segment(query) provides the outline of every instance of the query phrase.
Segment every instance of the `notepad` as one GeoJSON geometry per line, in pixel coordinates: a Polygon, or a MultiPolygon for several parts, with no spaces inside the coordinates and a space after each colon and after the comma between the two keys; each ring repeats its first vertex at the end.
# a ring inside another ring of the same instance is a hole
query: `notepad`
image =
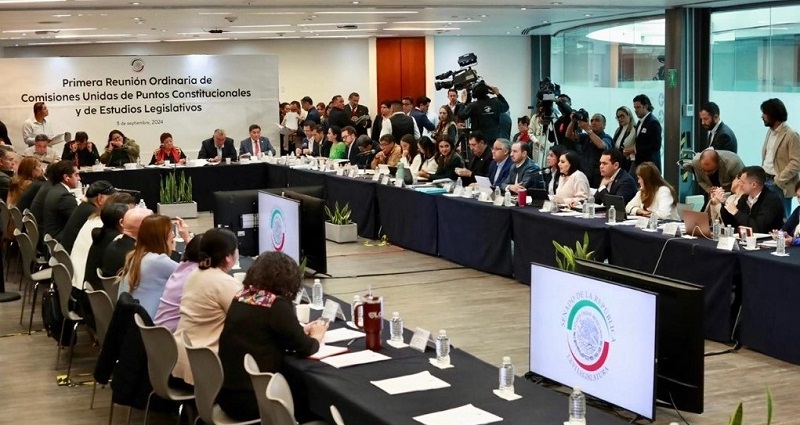
{"type": "Polygon", "coordinates": [[[415,420],[426,425],[479,425],[492,423],[504,420],[500,417],[475,407],[471,403],[463,406],[442,411],[419,416],[412,418],[415,420]]]}
{"type": "Polygon", "coordinates": [[[335,356],[347,352],[349,348],[345,347],[329,346],[330,345],[321,344],[318,351],[310,356],[308,358],[318,360],[324,359],[328,357],[335,356]]]}
{"type": "Polygon", "coordinates": [[[348,353],[322,359],[321,361],[337,368],[341,368],[358,365],[388,360],[391,358],[387,356],[368,350],[348,353]]]}
{"type": "Polygon", "coordinates": [[[361,338],[365,336],[365,333],[346,328],[340,328],[327,331],[324,336],[322,342],[326,344],[334,343],[343,341],[347,341],[358,338],[361,338]]]}
{"type": "Polygon", "coordinates": [[[427,371],[378,381],[369,381],[374,385],[391,395],[401,394],[405,393],[430,390],[450,387],[450,384],[432,375],[427,371]]]}

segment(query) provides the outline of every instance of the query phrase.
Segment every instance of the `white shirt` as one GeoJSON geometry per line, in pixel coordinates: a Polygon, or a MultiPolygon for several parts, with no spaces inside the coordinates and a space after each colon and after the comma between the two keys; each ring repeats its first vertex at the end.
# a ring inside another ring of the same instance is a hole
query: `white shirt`
{"type": "Polygon", "coordinates": [[[424,170],[430,174],[435,174],[438,170],[438,165],[434,156],[422,162],[421,170],[424,170]]]}
{"type": "Polygon", "coordinates": [[[51,140],[54,136],[50,123],[45,119],[38,123],[35,118],[30,118],[25,121],[22,129],[24,141],[28,146],[32,146],[35,141],[35,136],[39,134],[46,134],[51,140]]]}
{"type": "Polygon", "coordinates": [[[640,133],[643,127],[643,124],[646,119],[651,113],[649,111],[645,116],[641,118],[639,122],[637,128],[636,133],[637,137],[640,133]]]}
{"type": "Polygon", "coordinates": [[[669,187],[661,185],[658,189],[652,204],[648,206],[644,206],[641,197],[641,190],[638,191],[634,197],[626,206],[626,213],[634,215],[638,210],[643,209],[652,212],[659,219],[670,219],[675,220],[679,219],[677,209],[673,207],[673,198],[669,187]]]}
{"type": "Polygon", "coordinates": [[[382,122],[381,131],[379,135],[379,138],[387,134],[392,134],[392,127],[391,122],[389,117],[383,117],[382,122]]]}
{"type": "Polygon", "coordinates": [[[778,173],[774,165],[774,161],[777,145],[777,138],[779,130],[781,130],[785,123],[781,123],[776,129],[769,129],[769,135],[767,141],[766,150],[762,166],[764,170],[767,174],[773,175],[777,175],[778,173]]]}
{"type": "Polygon", "coordinates": [[[401,161],[406,169],[410,170],[413,176],[417,176],[422,165],[422,158],[420,154],[418,154],[411,160],[413,161],[409,164],[407,159],[405,156],[401,157],[401,161]]]}
{"type": "Polygon", "coordinates": [[[712,141],[713,142],[714,137],[722,121],[720,120],[709,132],[708,136],[709,144],[709,148],[712,141]]]}

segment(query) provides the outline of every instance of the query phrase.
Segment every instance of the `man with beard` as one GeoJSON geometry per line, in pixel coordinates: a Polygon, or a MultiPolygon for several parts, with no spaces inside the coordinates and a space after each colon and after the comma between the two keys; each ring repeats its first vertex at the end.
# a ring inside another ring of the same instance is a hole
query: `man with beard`
{"type": "Polygon", "coordinates": [[[781,99],[773,98],[765,101],[761,104],[762,118],[764,124],[768,130],[762,149],[762,166],[766,175],[766,186],[772,189],[782,197],[786,218],[791,212],[791,201],[795,191],[795,186],[800,178],[800,135],[786,124],[788,113],[781,99]]]}
{"type": "Polygon", "coordinates": [[[718,105],[713,102],[709,102],[700,108],[699,116],[702,127],[708,131],[707,143],[706,148],[712,148],[716,150],[723,150],[737,153],[737,140],[734,133],[720,118],[720,110],[718,105]]]}

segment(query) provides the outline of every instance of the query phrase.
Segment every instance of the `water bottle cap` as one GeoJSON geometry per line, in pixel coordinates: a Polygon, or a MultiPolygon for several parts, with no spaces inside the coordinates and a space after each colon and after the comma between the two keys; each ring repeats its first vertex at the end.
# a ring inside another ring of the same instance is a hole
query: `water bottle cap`
{"type": "Polygon", "coordinates": [[[320,283],[321,285],[321,280],[319,279],[315,279],[314,282],[314,284],[320,283]]]}
{"type": "Polygon", "coordinates": [[[580,394],[582,393],[581,388],[582,387],[576,386],[574,387],[573,388],[573,394],[580,394]]]}
{"type": "Polygon", "coordinates": [[[511,362],[510,356],[504,356],[502,359],[503,363],[506,364],[511,362]]]}
{"type": "Polygon", "coordinates": [[[439,332],[439,336],[446,336],[446,330],[440,330],[439,332]]]}
{"type": "Polygon", "coordinates": [[[356,301],[360,301],[362,300],[360,295],[354,295],[353,300],[356,301]]]}
{"type": "Polygon", "coordinates": [[[398,317],[399,319],[399,312],[396,311],[392,313],[392,317],[398,317]]]}

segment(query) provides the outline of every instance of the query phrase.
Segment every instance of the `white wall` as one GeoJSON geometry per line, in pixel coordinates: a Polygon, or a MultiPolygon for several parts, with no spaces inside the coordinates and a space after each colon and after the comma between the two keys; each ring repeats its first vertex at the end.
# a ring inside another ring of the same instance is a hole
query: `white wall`
{"type": "MultiPolygon", "coordinates": [[[[513,121],[512,134],[516,133],[516,118],[530,113],[526,106],[530,105],[531,91],[531,49],[530,38],[517,36],[475,37],[442,36],[433,38],[434,69],[427,68],[428,81],[433,81],[435,75],[459,68],[457,58],[465,53],[475,53],[479,61],[475,68],[490,86],[497,86],[510,105],[510,113],[513,121]]],[[[447,103],[446,90],[436,91],[432,83],[429,83],[428,94],[435,106],[432,110],[438,113],[438,107],[447,103]]]]}

